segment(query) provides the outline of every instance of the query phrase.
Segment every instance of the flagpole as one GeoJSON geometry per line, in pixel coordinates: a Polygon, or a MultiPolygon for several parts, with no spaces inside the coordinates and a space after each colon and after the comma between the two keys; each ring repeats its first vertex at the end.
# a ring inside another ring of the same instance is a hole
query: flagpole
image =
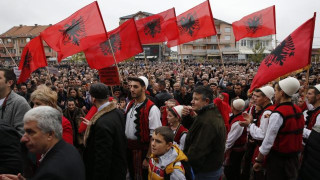
{"type": "Polygon", "coordinates": [[[51,79],[50,74],[48,67],[47,65],[46,68],[46,69],[48,73],[47,78],[49,78],[49,79],[51,83],[52,86],[53,84],[53,83],[51,79]]]}
{"type": "Polygon", "coordinates": [[[17,68],[18,66],[9,52],[7,48],[3,42],[1,38],[0,40],[4,47],[6,51],[9,55],[11,59],[14,63],[17,68]]]}
{"type": "Polygon", "coordinates": [[[276,33],[275,36],[275,48],[273,49],[276,49],[277,45],[276,33]]]}
{"type": "Polygon", "coordinates": [[[116,60],[113,50],[110,40],[110,37],[109,39],[107,31],[105,25],[105,24],[102,17],[101,13],[100,8],[97,1],[96,0],[98,10],[99,12],[100,17],[102,21],[106,36],[108,40],[110,47],[110,48],[112,52],[113,57],[116,65],[119,76],[120,79],[120,74],[118,66],[116,60]]]}
{"type": "Polygon", "coordinates": [[[225,73],[225,68],[224,61],[222,55],[222,53],[220,45],[220,39],[218,35],[216,35],[217,37],[218,42],[217,40],[219,51],[219,52],[221,59],[222,65],[225,73]]]}
{"type": "Polygon", "coordinates": [[[184,62],[182,58],[182,47],[181,49],[182,43],[181,45],[179,45],[180,54],[180,58],[182,65],[184,71],[184,62]]]}

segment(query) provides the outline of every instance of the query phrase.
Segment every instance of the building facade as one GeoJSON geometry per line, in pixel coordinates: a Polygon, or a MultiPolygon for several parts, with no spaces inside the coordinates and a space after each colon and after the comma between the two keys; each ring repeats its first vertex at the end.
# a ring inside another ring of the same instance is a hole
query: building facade
{"type": "Polygon", "coordinates": [[[251,54],[253,54],[252,48],[253,49],[259,42],[262,48],[265,48],[263,54],[265,54],[266,55],[271,53],[271,52],[275,47],[275,43],[273,40],[273,35],[269,35],[269,36],[260,37],[256,38],[246,38],[239,40],[236,44],[236,46],[239,52],[238,59],[241,60],[247,60],[251,54]]]}
{"type": "MultiPolygon", "coordinates": [[[[23,49],[30,40],[37,36],[50,25],[39,25],[35,24],[34,26],[27,26],[23,25],[15,26],[10,29],[4,33],[0,35],[0,40],[3,42],[0,42],[0,60],[3,61],[11,61],[11,56],[15,61],[19,61],[22,53],[23,49]]],[[[55,58],[57,55],[55,51],[54,51],[43,41],[44,48],[45,54],[47,58],[55,58]]]]}
{"type": "MultiPolygon", "coordinates": [[[[144,50],[145,51],[135,56],[135,59],[142,60],[146,59],[151,60],[168,60],[170,56],[170,48],[169,48],[163,43],[154,43],[150,44],[143,44],[142,46],[144,50]]],[[[120,19],[119,24],[120,25],[124,22],[129,19],[134,18],[134,20],[137,20],[153,15],[153,14],[146,12],[140,11],[136,13],[118,18],[120,19]]]]}
{"type": "Polygon", "coordinates": [[[207,59],[220,59],[220,55],[219,46],[220,46],[224,60],[228,60],[228,59],[232,60],[237,59],[239,53],[236,47],[235,39],[232,28],[231,24],[224,21],[218,19],[214,19],[215,24],[217,33],[217,35],[204,38],[193,41],[183,44],[179,45],[177,48],[178,53],[180,57],[185,60],[207,59]]]}

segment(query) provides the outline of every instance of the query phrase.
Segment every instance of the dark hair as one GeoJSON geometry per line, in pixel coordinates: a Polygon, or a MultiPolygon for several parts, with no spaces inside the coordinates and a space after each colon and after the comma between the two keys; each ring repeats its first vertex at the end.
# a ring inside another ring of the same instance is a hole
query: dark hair
{"type": "Polygon", "coordinates": [[[166,87],[166,84],[164,80],[159,80],[158,82],[159,86],[166,87]]]}
{"type": "Polygon", "coordinates": [[[310,89],[314,89],[315,93],[315,95],[316,95],[320,94],[320,92],[316,87],[312,86],[308,88],[310,89]]]}
{"type": "Polygon", "coordinates": [[[70,97],[66,100],[69,102],[70,101],[71,103],[71,101],[75,102],[75,99],[71,97],[70,97]]]}
{"type": "Polygon", "coordinates": [[[166,143],[173,142],[174,138],[174,134],[170,127],[166,126],[162,126],[157,128],[154,130],[154,132],[156,135],[159,134],[162,136],[163,136],[163,137],[166,142],[166,143]]]}
{"type": "Polygon", "coordinates": [[[212,92],[211,88],[203,86],[197,86],[194,90],[193,92],[199,94],[203,95],[202,96],[202,99],[205,100],[208,98],[210,103],[212,103],[213,99],[213,90],[212,92]]]}
{"type": "Polygon", "coordinates": [[[13,70],[12,69],[4,68],[0,68],[0,71],[3,71],[4,73],[5,80],[6,84],[9,80],[13,80],[13,84],[9,87],[12,89],[13,89],[16,83],[16,76],[13,70]]]}
{"type": "Polygon", "coordinates": [[[262,95],[262,96],[266,97],[266,95],[259,89],[255,89],[254,92],[261,93],[262,95]]]}
{"type": "Polygon", "coordinates": [[[172,108],[169,108],[168,111],[170,111],[176,118],[177,116],[177,115],[172,108]]]}
{"type": "MultiPolygon", "coordinates": [[[[274,88],[277,88],[278,91],[282,91],[281,90],[283,91],[280,86],[278,82],[276,84],[275,82],[274,88]]],[[[284,93],[286,99],[291,98],[292,98],[292,97],[288,95],[284,92],[284,93]]]]}

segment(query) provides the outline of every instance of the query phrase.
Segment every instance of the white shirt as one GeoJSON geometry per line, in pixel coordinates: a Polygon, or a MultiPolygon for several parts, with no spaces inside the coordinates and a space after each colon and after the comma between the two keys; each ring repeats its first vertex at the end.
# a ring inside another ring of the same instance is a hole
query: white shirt
{"type": "Polygon", "coordinates": [[[265,136],[269,122],[269,118],[264,116],[269,115],[273,112],[269,110],[265,110],[267,111],[264,111],[261,117],[260,121],[260,125],[261,126],[257,127],[256,124],[252,123],[250,126],[250,134],[254,139],[259,140],[263,140],[265,136]]]}
{"type": "Polygon", "coordinates": [[[4,102],[5,98],[1,99],[0,100],[0,106],[2,106],[4,102]]]}
{"type": "Polygon", "coordinates": [[[272,147],[277,135],[280,128],[283,123],[283,119],[281,115],[279,113],[275,112],[274,113],[273,112],[269,118],[269,122],[265,137],[262,144],[259,149],[260,153],[264,155],[270,154],[269,153],[272,147]]]}
{"type": "MultiPolygon", "coordinates": [[[[185,140],[187,133],[184,133],[180,138],[180,144],[176,144],[178,143],[174,141],[174,144],[178,146],[181,150],[184,150],[185,140]]],[[[175,135],[176,132],[177,131],[173,131],[175,135]]]]}
{"type": "MultiPolygon", "coordinates": [[[[303,138],[308,138],[311,132],[312,131],[306,128],[304,128],[303,133],[303,138]]],[[[316,125],[320,125],[320,114],[318,114],[317,118],[316,116],[316,121],[314,127],[316,125]]],[[[308,115],[305,114],[303,114],[305,115],[305,120],[308,115]]],[[[309,123],[311,123],[310,121],[309,123]]]]}
{"type": "Polygon", "coordinates": [[[237,139],[242,135],[244,128],[239,125],[239,121],[236,122],[232,124],[230,132],[228,134],[227,141],[226,139],[225,151],[226,151],[232,147],[237,139]]]}
{"type": "MultiPolygon", "coordinates": [[[[126,124],[125,133],[127,138],[131,140],[137,140],[137,138],[135,134],[136,132],[136,124],[133,122],[136,120],[136,116],[135,115],[137,114],[136,109],[137,108],[143,104],[143,102],[136,105],[133,105],[132,107],[127,114],[126,119],[126,124]]],[[[158,127],[162,126],[160,118],[160,111],[156,105],[153,105],[150,110],[148,120],[149,118],[149,123],[150,137],[155,129],[158,127]]],[[[128,108],[128,104],[127,106],[126,110],[128,108]]]]}
{"type": "Polygon", "coordinates": [[[109,105],[110,103],[111,102],[107,102],[105,103],[99,107],[97,111],[99,112],[100,111],[105,107],[109,105]]]}

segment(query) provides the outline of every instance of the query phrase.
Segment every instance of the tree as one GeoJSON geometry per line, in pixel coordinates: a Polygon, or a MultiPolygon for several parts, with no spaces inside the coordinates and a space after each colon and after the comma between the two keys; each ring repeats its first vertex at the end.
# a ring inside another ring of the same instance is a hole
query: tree
{"type": "Polygon", "coordinates": [[[259,43],[256,43],[253,49],[252,48],[253,54],[249,56],[249,60],[256,63],[260,63],[263,60],[264,56],[263,51],[264,53],[265,47],[263,47],[261,42],[257,42],[259,43]]]}
{"type": "Polygon", "coordinates": [[[71,56],[71,61],[77,63],[82,63],[86,61],[86,58],[84,52],[80,52],[71,56]]]}

